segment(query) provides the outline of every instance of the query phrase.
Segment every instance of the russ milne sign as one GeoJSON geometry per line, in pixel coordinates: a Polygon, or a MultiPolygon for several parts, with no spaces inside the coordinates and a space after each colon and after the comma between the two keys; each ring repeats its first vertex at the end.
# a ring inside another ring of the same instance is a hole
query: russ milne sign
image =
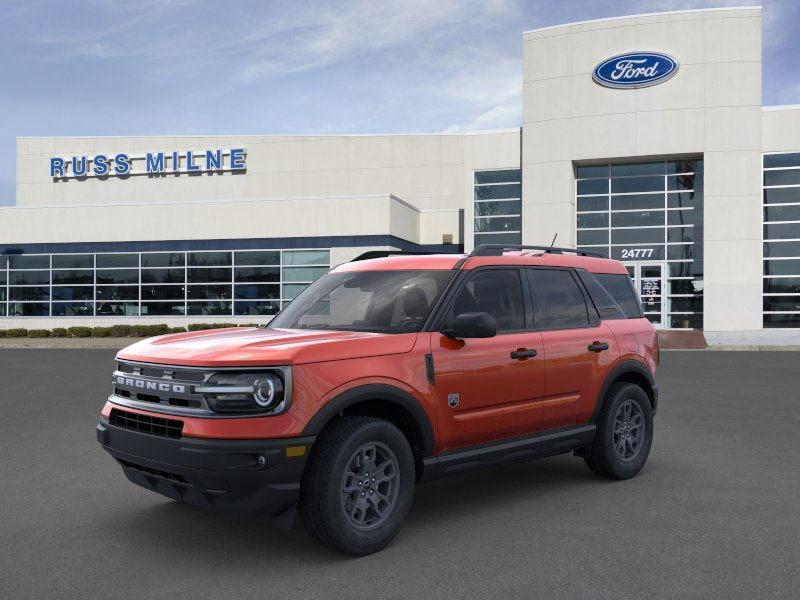
{"type": "Polygon", "coordinates": [[[153,175],[234,172],[242,172],[246,170],[246,148],[232,148],[228,150],[219,149],[195,151],[150,152],[139,155],[130,155],[126,153],[117,153],[112,155],[100,154],[90,156],[50,157],[50,177],[57,179],[73,179],[119,177],[134,175],[153,175]]]}
{"type": "Polygon", "coordinates": [[[655,85],[663,82],[675,75],[678,69],[678,62],[673,58],[665,54],[652,52],[632,52],[611,57],[601,63],[594,69],[592,77],[597,84],[612,88],[640,88],[655,85]]]}

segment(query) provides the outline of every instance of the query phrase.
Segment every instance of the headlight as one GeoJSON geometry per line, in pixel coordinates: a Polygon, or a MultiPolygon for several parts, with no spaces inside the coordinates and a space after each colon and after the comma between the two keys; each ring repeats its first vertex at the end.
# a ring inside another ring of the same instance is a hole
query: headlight
{"type": "Polygon", "coordinates": [[[210,408],[216,412],[225,413],[268,413],[277,412],[285,406],[285,388],[284,381],[279,374],[270,372],[264,373],[251,373],[221,372],[211,376],[203,386],[198,386],[195,391],[203,394],[210,408]]]}

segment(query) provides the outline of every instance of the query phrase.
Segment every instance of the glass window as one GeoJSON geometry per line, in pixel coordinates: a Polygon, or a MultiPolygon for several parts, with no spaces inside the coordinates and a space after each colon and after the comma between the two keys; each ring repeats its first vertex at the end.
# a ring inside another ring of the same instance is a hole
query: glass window
{"type": "Polygon", "coordinates": [[[668,281],[669,289],[669,294],[696,294],[702,290],[701,281],[697,279],[673,279],[668,281]]]}
{"type": "Polygon", "coordinates": [[[474,219],[474,229],[475,233],[490,232],[521,232],[521,217],[483,217],[474,219]]]}
{"type": "Polygon", "coordinates": [[[283,271],[283,279],[287,282],[311,282],[323,275],[328,271],[328,267],[285,267],[283,271]]]}
{"type": "Polygon", "coordinates": [[[138,268],[139,264],[139,254],[121,254],[98,254],[96,257],[96,268],[138,268]]]}
{"type": "Polygon", "coordinates": [[[796,312],[800,313],[800,295],[794,296],[765,296],[763,300],[763,311],[796,312]]]}
{"type": "Polygon", "coordinates": [[[148,285],[143,285],[141,288],[141,297],[142,301],[157,300],[183,300],[184,294],[185,286],[181,285],[166,285],[162,286],[148,285]]]}
{"type": "Polygon", "coordinates": [[[641,316],[641,309],[631,280],[629,276],[621,274],[594,274],[594,277],[611,296],[622,309],[626,317],[631,318],[636,318],[641,316]]]}
{"type": "Polygon", "coordinates": [[[796,257],[800,258],[800,242],[792,241],[788,242],[764,242],[764,257],[796,257]]]}
{"type": "Polygon", "coordinates": [[[187,305],[187,315],[230,315],[232,311],[232,306],[230,301],[217,301],[215,302],[189,302],[187,305]]]}
{"type": "Polygon", "coordinates": [[[521,243],[521,233],[476,233],[474,236],[474,242],[475,246],[483,244],[508,244],[512,245],[521,243]]]}
{"type": "Polygon", "coordinates": [[[240,266],[280,265],[280,251],[245,251],[235,252],[235,265],[240,266]]]}
{"type": "Polygon", "coordinates": [[[664,241],[664,227],[656,227],[649,229],[612,229],[611,234],[611,244],[655,243],[664,241]]]}
{"type": "Polygon", "coordinates": [[[227,266],[231,265],[231,252],[190,252],[187,259],[189,266],[204,266],[208,267],[215,266],[227,266]]]}
{"type": "Polygon", "coordinates": [[[665,171],[665,164],[662,160],[658,162],[622,164],[611,164],[611,177],[643,175],[664,175],[665,171]]]}
{"type": "Polygon", "coordinates": [[[247,301],[249,302],[238,301],[234,303],[234,313],[240,316],[244,315],[261,316],[265,316],[274,315],[278,313],[280,309],[280,302],[247,301]]]}
{"type": "Polygon", "coordinates": [[[185,272],[183,268],[160,268],[158,269],[142,269],[141,273],[142,283],[185,283],[185,272]]]}
{"type": "Polygon", "coordinates": [[[45,301],[50,299],[50,287],[9,287],[9,299],[13,301],[45,301]]]}
{"type": "Polygon", "coordinates": [[[507,170],[484,171],[479,171],[475,172],[475,184],[488,184],[510,182],[517,182],[521,181],[521,170],[517,169],[505,169],[507,170]]]}
{"type": "Polygon", "coordinates": [[[231,282],[232,276],[230,268],[189,268],[187,274],[188,283],[202,283],[231,282]]]}
{"type": "Polygon", "coordinates": [[[695,175],[691,174],[684,174],[680,175],[671,175],[667,177],[667,190],[692,190],[699,186],[695,180],[695,175]]]}
{"type": "Polygon", "coordinates": [[[800,313],[794,314],[764,314],[764,326],[770,328],[800,328],[800,313]]]}
{"type": "Polygon", "coordinates": [[[800,204],[793,206],[769,206],[764,208],[764,217],[765,221],[800,221],[800,204]]]}
{"type": "Polygon", "coordinates": [[[609,165],[605,164],[603,165],[584,165],[576,167],[576,179],[591,178],[608,178],[609,174],[609,165]]]}
{"type": "Polygon", "coordinates": [[[11,271],[9,274],[9,285],[46,285],[50,283],[50,271],[11,271]]]}
{"type": "Polygon", "coordinates": [[[800,169],[793,169],[789,170],[764,171],[764,186],[790,185],[800,185],[800,169]]]}
{"type": "Polygon", "coordinates": [[[280,286],[274,284],[258,285],[254,285],[236,285],[234,289],[234,295],[236,299],[269,299],[280,300],[280,286]]]}
{"type": "Polygon", "coordinates": [[[788,167],[800,166],[800,153],[784,153],[780,154],[770,154],[764,155],[763,165],[765,168],[788,167]]]}
{"type": "Polygon", "coordinates": [[[577,231],[577,243],[581,245],[593,245],[608,244],[608,230],[581,230],[577,231]]]}
{"type": "Polygon", "coordinates": [[[703,160],[679,160],[677,161],[670,161],[666,163],[667,174],[671,174],[701,172],[703,171],[703,160]]]}
{"type": "Polygon", "coordinates": [[[280,281],[280,267],[238,267],[234,269],[235,282],[276,282],[280,281]]]}
{"type": "Polygon", "coordinates": [[[671,192],[667,194],[667,204],[668,208],[693,208],[698,209],[702,207],[703,193],[698,191],[691,192],[671,192]]]}
{"type": "Polygon", "coordinates": [[[577,195],[585,195],[608,194],[608,180],[604,179],[592,179],[588,180],[577,180],[577,195]]]}
{"type": "Polygon", "coordinates": [[[667,223],[669,225],[702,225],[700,221],[702,213],[697,210],[671,210],[666,213],[668,218],[667,223]]]}
{"type": "Polygon", "coordinates": [[[604,211],[608,210],[609,204],[607,195],[602,197],[577,197],[577,211],[604,211]]]}
{"type": "Polygon", "coordinates": [[[9,269],[50,269],[50,255],[11,255],[9,258],[9,269]]]}
{"type": "Polygon", "coordinates": [[[90,254],[74,255],[56,255],[58,254],[52,256],[52,268],[55,269],[59,268],[64,269],[90,269],[94,267],[94,256],[90,254]]]}
{"type": "Polygon", "coordinates": [[[108,270],[96,270],[96,284],[134,284],[139,283],[139,273],[138,269],[112,269],[108,270]]]}
{"type": "Polygon", "coordinates": [[[694,231],[695,231],[693,227],[671,227],[667,229],[667,241],[670,243],[693,242],[694,231]]]}
{"type": "Polygon", "coordinates": [[[793,223],[785,224],[765,224],[763,227],[764,231],[763,234],[765,239],[800,239],[800,223],[793,223]]]}
{"type": "Polygon", "coordinates": [[[474,200],[480,200],[502,199],[515,198],[521,198],[521,184],[509,184],[505,185],[477,186],[474,189],[475,195],[474,200]]]}
{"type": "Polygon", "coordinates": [[[185,254],[181,252],[174,253],[143,253],[141,256],[141,267],[146,268],[171,267],[183,267],[185,264],[185,254]]]}
{"type": "Polygon", "coordinates": [[[138,303],[132,302],[96,302],[96,314],[99,316],[139,316],[139,308],[138,303]]]}
{"type": "Polygon", "coordinates": [[[692,297],[670,297],[670,312],[702,312],[703,308],[703,296],[696,296],[692,297]]]}
{"type": "Polygon", "coordinates": [[[663,194],[636,194],[624,196],[611,196],[611,210],[635,210],[664,209],[664,198],[663,194]]]}
{"type": "Polygon", "coordinates": [[[70,301],[74,300],[89,301],[93,300],[93,286],[59,286],[52,288],[52,297],[54,301],[70,301]]]}
{"type": "Polygon", "coordinates": [[[785,260],[764,260],[764,275],[795,275],[800,276],[800,258],[795,259],[785,260]]]}
{"type": "Polygon", "coordinates": [[[192,285],[188,286],[187,296],[189,300],[221,300],[230,299],[232,295],[231,284],[225,285],[192,285]]]}
{"type": "Polygon", "coordinates": [[[800,185],[799,187],[764,189],[763,192],[764,204],[770,204],[795,203],[800,203],[800,185]]]}
{"type": "Polygon", "coordinates": [[[112,301],[135,300],[139,300],[139,290],[138,286],[98,286],[96,289],[96,299],[99,300],[112,301]]]}
{"type": "Polygon", "coordinates": [[[3,271],[0,271],[0,286],[2,286],[6,285],[7,277],[5,270],[1,270],[3,271]]]}
{"type": "Polygon", "coordinates": [[[763,291],[766,293],[793,294],[800,294],[800,277],[787,277],[783,278],[765,278],[763,281],[763,291]]]}
{"type": "Polygon", "coordinates": [[[292,300],[308,287],[308,284],[285,284],[281,287],[283,291],[282,296],[284,300],[292,300]]]}
{"type": "Polygon", "coordinates": [[[667,246],[667,260],[678,260],[691,259],[694,257],[693,252],[693,244],[677,244],[667,246]]]}
{"type": "MultiPolygon", "coordinates": [[[[594,275],[580,268],[577,272],[587,290],[598,313],[602,319],[624,319],[626,316],[622,308],[603,286],[595,279],[594,275]]],[[[591,308],[588,309],[594,314],[591,308]]]]}
{"type": "Polygon", "coordinates": [[[329,251],[325,250],[291,250],[283,252],[284,265],[329,265],[329,251]]]}
{"type": "Polygon", "coordinates": [[[607,212],[600,213],[578,214],[577,217],[577,224],[578,228],[607,228],[609,224],[608,220],[609,216],[607,212]]]}
{"type": "Polygon", "coordinates": [[[612,213],[611,222],[612,227],[638,227],[645,226],[664,225],[665,214],[663,210],[657,211],[618,212],[612,213]]]}
{"type": "Polygon", "coordinates": [[[517,215],[521,214],[521,200],[507,200],[505,201],[496,201],[476,202],[474,205],[475,217],[488,216],[517,215]]]}
{"type": "Polygon", "coordinates": [[[54,285],[63,284],[90,284],[94,283],[94,272],[90,270],[75,270],[55,271],[52,272],[52,282],[54,285]]]}
{"type": "Polygon", "coordinates": [[[485,312],[493,317],[497,325],[497,332],[519,331],[525,329],[525,312],[519,271],[515,269],[489,269],[473,274],[459,292],[455,299],[445,322],[445,328],[452,328],[454,320],[459,314],[467,312],[485,312]]]}
{"type": "Polygon", "coordinates": [[[664,191],[664,177],[658,176],[645,176],[643,177],[634,177],[611,179],[611,193],[634,193],[639,192],[664,191]]]}
{"type": "Polygon", "coordinates": [[[182,300],[181,302],[143,302],[141,306],[141,316],[183,316],[185,312],[184,304],[182,300]]]}
{"type": "Polygon", "coordinates": [[[589,323],[589,316],[585,300],[570,271],[554,269],[532,269],[532,290],[539,329],[558,329],[588,327],[589,323]]]}
{"type": "MultiPolygon", "coordinates": [[[[443,288],[453,275],[452,271],[403,271],[362,271],[335,273],[328,273],[306,288],[269,326],[276,328],[345,330],[388,333],[410,333],[419,331],[443,288]],[[320,310],[322,304],[326,310],[320,310]]],[[[246,309],[250,304],[236,302],[235,312],[246,309]]]]}
{"type": "Polygon", "coordinates": [[[5,255],[0,255],[0,270],[4,270],[7,268],[8,262],[8,257],[5,255]]]}
{"type": "Polygon", "coordinates": [[[93,316],[94,312],[93,302],[53,302],[52,307],[52,316],[66,316],[70,317],[85,316],[93,316]]]}
{"type": "Polygon", "coordinates": [[[624,261],[639,260],[663,260],[665,255],[665,248],[663,244],[659,245],[647,244],[638,244],[626,246],[615,246],[611,248],[610,258],[624,261]]]}
{"type": "Polygon", "coordinates": [[[8,312],[9,316],[21,316],[25,317],[30,316],[49,316],[50,312],[49,303],[24,302],[8,303],[8,312]]]}

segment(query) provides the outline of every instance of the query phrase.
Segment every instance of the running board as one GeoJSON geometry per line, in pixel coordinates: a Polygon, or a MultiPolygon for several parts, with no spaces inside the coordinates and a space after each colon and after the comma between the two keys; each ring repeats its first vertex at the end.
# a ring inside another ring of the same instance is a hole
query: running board
{"type": "Polygon", "coordinates": [[[423,479],[431,479],[505,463],[540,458],[569,452],[590,445],[596,432],[596,424],[586,424],[557,430],[542,432],[534,435],[446,452],[424,460],[424,472],[423,479]]]}

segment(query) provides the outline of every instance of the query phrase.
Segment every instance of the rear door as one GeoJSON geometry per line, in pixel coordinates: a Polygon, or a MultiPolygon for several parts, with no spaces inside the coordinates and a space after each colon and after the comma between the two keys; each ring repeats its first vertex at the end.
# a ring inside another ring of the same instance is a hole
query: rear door
{"type": "Polygon", "coordinates": [[[576,275],[571,269],[547,268],[527,268],[527,272],[532,297],[536,324],[541,333],[545,354],[545,395],[542,426],[545,430],[583,423],[590,419],[594,411],[598,394],[606,373],[619,354],[614,335],[602,321],[576,275]]]}
{"type": "Polygon", "coordinates": [[[523,270],[515,267],[507,268],[489,267],[473,270],[456,291],[446,307],[443,330],[459,313],[479,311],[489,313],[497,323],[497,336],[490,338],[455,340],[436,332],[431,333],[431,348],[435,372],[435,389],[440,438],[443,451],[511,436],[528,434],[540,430],[542,418],[541,400],[544,394],[544,360],[541,334],[533,330],[531,306],[523,270]]]}

